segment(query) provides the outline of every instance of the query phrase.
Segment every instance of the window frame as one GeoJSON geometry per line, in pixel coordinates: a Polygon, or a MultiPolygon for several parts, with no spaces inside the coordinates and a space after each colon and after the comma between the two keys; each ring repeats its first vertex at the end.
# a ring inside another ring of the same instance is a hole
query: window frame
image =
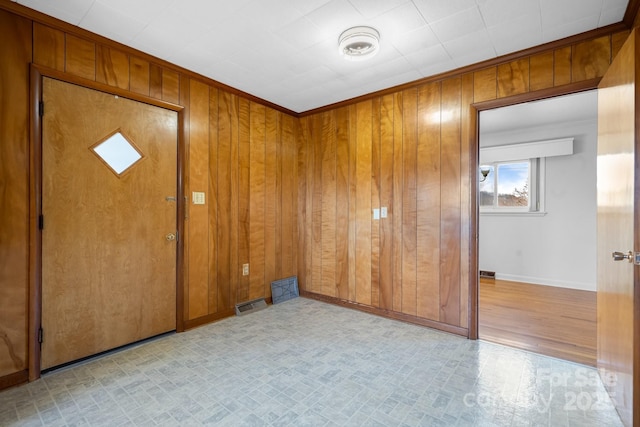
{"type": "Polygon", "coordinates": [[[545,179],[545,174],[546,160],[544,156],[539,158],[506,160],[486,162],[481,165],[485,165],[492,166],[495,174],[494,179],[494,194],[492,206],[486,206],[480,205],[480,181],[478,184],[478,201],[479,213],[482,215],[492,215],[541,216],[546,214],[544,205],[545,179]],[[498,191],[497,191],[499,176],[497,173],[498,165],[505,164],[522,163],[529,162],[529,205],[526,207],[498,206],[498,191]]]}

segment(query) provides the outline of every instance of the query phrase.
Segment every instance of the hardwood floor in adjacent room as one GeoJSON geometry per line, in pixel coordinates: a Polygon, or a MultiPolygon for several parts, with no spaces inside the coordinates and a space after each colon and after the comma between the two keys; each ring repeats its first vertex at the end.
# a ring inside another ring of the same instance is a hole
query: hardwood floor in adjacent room
{"type": "Polygon", "coordinates": [[[481,278],[479,297],[479,335],[481,339],[592,366],[596,366],[596,292],[481,278]]]}

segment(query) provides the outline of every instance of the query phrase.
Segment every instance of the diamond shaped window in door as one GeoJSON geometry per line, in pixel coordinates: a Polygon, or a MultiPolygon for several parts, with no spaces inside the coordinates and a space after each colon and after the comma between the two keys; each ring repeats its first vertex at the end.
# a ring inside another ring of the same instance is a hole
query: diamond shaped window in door
{"type": "Polygon", "coordinates": [[[135,164],[144,159],[143,155],[133,142],[122,133],[121,130],[117,130],[90,148],[93,153],[101,160],[119,177],[129,170],[135,164]]]}

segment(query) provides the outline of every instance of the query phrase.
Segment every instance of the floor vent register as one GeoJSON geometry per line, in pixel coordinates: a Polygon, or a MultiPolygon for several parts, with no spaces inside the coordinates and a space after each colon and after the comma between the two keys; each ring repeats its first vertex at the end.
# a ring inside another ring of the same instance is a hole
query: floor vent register
{"type": "Polygon", "coordinates": [[[264,298],[254,300],[236,304],[235,309],[236,315],[240,316],[266,308],[267,304],[264,298]]]}

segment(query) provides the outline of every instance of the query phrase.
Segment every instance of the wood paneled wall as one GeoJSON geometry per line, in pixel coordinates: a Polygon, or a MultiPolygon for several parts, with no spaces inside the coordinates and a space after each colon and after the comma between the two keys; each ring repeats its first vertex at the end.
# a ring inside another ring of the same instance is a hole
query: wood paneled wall
{"type": "MultiPolygon", "coordinates": [[[[27,368],[27,349],[29,261],[29,101],[29,77],[28,72],[32,54],[31,45],[31,21],[0,11],[0,26],[2,33],[0,40],[0,305],[0,390],[3,376],[24,372],[27,368]]],[[[22,374],[22,382],[27,378],[22,374]]]]}
{"type": "Polygon", "coordinates": [[[0,389],[27,379],[29,290],[29,262],[29,161],[29,64],[33,63],[90,82],[97,82],[118,90],[184,106],[185,193],[188,199],[185,224],[184,322],[188,328],[233,314],[235,303],[261,297],[270,298],[270,281],[297,274],[297,144],[299,125],[297,117],[264,105],[205,79],[201,79],[130,49],[74,29],[50,18],[39,20],[21,16],[5,9],[20,9],[14,3],[8,5],[0,4],[0,94],[0,304],[0,389]],[[206,204],[197,206],[191,203],[191,191],[205,192],[206,204]],[[241,268],[244,263],[250,263],[250,276],[242,276],[241,268]]]}
{"type": "Polygon", "coordinates": [[[293,117],[191,79],[189,87],[190,133],[187,187],[192,191],[205,192],[206,205],[190,204],[187,215],[188,235],[188,285],[185,298],[185,312],[190,326],[233,314],[235,303],[270,296],[270,281],[296,274],[297,258],[295,241],[297,237],[296,218],[297,204],[295,179],[297,175],[297,119],[293,117]],[[242,276],[242,266],[249,263],[250,276],[242,276]]]}
{"type": "Polygon", "coordinates": [[[306,295],[462,334],[468,336],[470,281],[475,274],[470,253],[473,244],[471,214],[475,180],[471,174],[475,169],[475,117],[470,116],[472,104],[526,95],[538,91],[547,95],[601,77],[627,36],[628,30],[566,45],[559,45],[549,50],[465,73],[455,74],[367,97],[353,105],[345,105],[302,116],[299,146],[299,227],[301,231],[298,274],[306,295]],[[373,220],[372,209],[387,207],[388,217],[373,220]]]}
{"type": "Polygon", "coordinates": [[[138,94],[176,104],[180,104],[180,76],[178,72],[152,63],[146,60],[98,43],[88,39],[84,39],[38,22],[33,22],[33,63],[78,77],[126,90],[138,94]]]}

